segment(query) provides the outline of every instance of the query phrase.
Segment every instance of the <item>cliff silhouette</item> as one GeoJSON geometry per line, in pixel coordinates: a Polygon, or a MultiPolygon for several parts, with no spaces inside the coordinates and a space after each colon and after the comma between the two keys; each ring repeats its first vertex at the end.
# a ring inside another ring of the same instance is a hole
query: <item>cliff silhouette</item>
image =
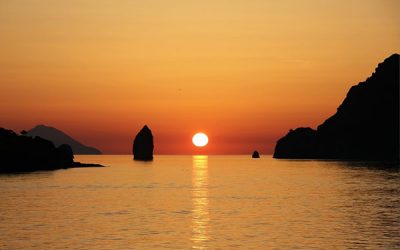
{"type": "Polygon", "coordinates": [[[76,167],[99,167],[102,165],[94,164],[85,164],[73,161],[74,158],[72,150],[70,146],[65,144],[56,147],[53,143],[38,136],[34,137],[35,138],[17,134],[11,130],[0,128],[0,172],[24,172],[40,170],[49,170],[62,169],[76,167]]]}
{"type": "Polygon", "coordinates": [[[133,143],[133,150],[134,160],[150,161],[153,160],[153,152],[154,148],[153,137],[151,130],[149,129],[147,125],[145,125],[136,136],[133,143]]]}
{"type": "Polygon", "coordinates": [[[53,142],[55,145],[57,147],[63,144],[69,145],[72,149],[73,153],[77,155],[80,154],[85,154],[89,155],[94,154],[101,154],[101,151],[93,147],[86,146],[71,137],[65,133],[53,127],[43,125],[39,125],[26,132],[28,133],[24,135],[34,137],[38,136],[42,138],[53,142]]]}
{"type": "Polygon", "coordinates": [[[298,128],[294,130],[290,130],[288,134],[277,141],[273,158],[343,159],[364,160],[390,160],[399,161],[400,156],[399,147],[399,91],[400,79],[399,81],[400,57],[398,54],[394,54],[383,61],[378,66],[373,74],[363,82],[351,87],[346,97],[343,102],[338,108],[336,113],[320,125],[316,130],[309,128],[298,128]]]}

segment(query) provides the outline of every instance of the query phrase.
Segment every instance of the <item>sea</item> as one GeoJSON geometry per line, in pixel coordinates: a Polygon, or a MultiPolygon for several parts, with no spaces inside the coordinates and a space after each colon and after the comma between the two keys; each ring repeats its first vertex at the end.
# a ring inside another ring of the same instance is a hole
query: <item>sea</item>
{"type": "Polygon", "coordinates": [[[156,155],[153,162],[132,161],[132,155],[100,155],[96,156],[76,156],[76,161],[103,164],[105,168],[78,168],[17,174],[0,174],[0,249],[207,249],[400,249],[400,165],[378,162],[359,162],[296,160],[279,160],[264,155],[259,159],[252,159],[249,155],[194,156],[156,155]]]}

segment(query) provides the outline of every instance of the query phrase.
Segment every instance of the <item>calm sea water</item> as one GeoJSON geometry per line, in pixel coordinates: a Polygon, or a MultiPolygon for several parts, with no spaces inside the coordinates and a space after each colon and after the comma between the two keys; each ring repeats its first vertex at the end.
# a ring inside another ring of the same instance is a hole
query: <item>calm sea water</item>
{"type": "Polygon", "coordinates": [[[0,249],[248,249],[287,249],[300,248],[341,249],[358,248],[381,249],[400,249],[400,174],[398,165],[379,170],[381,163],[370,164],[320,161],[298,161],[276,160],[266,156],[260,159],[252,159],[246,156],[157,156],[152,163],[134,162],[130,156],[105,156],[77,156],[78,161],[99,163],[110,166],[106,168],[84,168],[24,174],[0,175],[0,249]]]}

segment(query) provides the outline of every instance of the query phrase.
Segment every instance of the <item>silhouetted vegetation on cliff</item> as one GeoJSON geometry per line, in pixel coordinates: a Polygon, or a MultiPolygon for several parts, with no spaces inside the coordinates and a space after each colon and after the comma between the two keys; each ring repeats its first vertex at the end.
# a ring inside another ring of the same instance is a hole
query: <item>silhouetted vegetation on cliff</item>
{"type": "Polygon", "coordinates": [[[291,131],[277,142],[274,155],[275,158],[305,158],[338,159],[383,160],[399,160],[399,91],[400,79],[399,81],[400,57],[398,54],[394,54],[380,63],[373,74],[365,81],[351,87],[344,101],[339,107],[334,115],[329,118],[315,130],[308,128],[299,128],[291,131]]]}

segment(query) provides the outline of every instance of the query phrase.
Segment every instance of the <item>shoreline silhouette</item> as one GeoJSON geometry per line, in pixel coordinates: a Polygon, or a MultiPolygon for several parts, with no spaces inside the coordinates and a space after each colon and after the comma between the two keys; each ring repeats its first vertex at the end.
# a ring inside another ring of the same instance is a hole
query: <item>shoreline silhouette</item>
{"type": "Polygon", "coordinates": [[[0,173],[21,172],[29,172],[41,170],[51,170],[72,168],[81,167],[103,167],[101,164],[97,164],[74,162],[74,156],[71,148],[69,145],[63,144],[57,147],[50,141],[37,136],[33,138],[28,136],[16,134],[14,131],[0,128],[0,157],[1,155],[0,164],[1,164],[0,173]]]}
{"type": "MultiPolygon", "coordinates": [[[[290,131],[277,141],[273,155],[276,159],[313,159],[356,160],[379,160],[400,161],[400,155],[399,146],[400,142],[399,127],[399,81],[400,58],[399,54],[393,54],[378,65],[374,73],[364,81],[351,87],[342,103],[338,108],[336,113],[330,117],[315,129],[308,127],[300,127],[290,131]]],[[[98,164],[89,164],[72,161],[77,151],[86,154],[102,154],[99,150],[92,147],[88,147],[80,143],[59,130],[48,126],[39,125],[28,131],[22,131],[20,136],[11,130],[0,128],[0,150],[4,167],[0,171],[28,171],[80,167],[102,167],[98,164]]],[[[152,132],[146,124],[134,138],[132,148],[133,160],[148,161],[153,161],[154,141],[152,132]]],[[[251,158],[260,158],[258,151],[254,151],[251,158]]]]}

